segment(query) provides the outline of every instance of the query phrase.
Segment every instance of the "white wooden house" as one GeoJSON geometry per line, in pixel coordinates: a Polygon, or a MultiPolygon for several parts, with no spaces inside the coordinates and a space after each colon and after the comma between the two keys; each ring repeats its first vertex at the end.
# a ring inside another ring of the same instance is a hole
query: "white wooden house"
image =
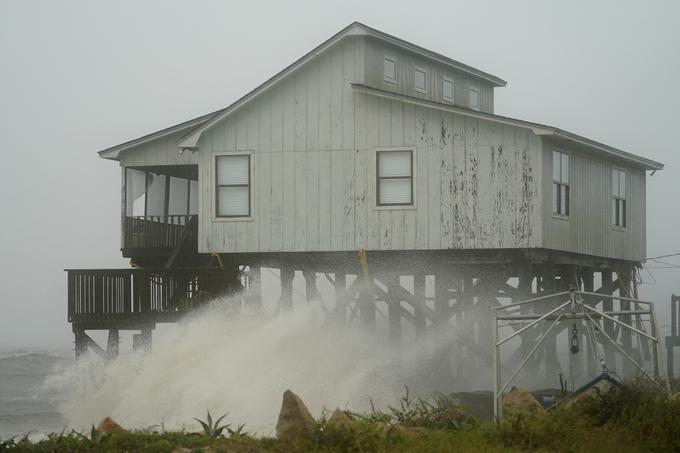
{"type": "MultiPolygon", "coordinates": [[[[198,252],[207,253],[325,252],[329,251],[487,249],[536,248],[640,262],[645,256],[645,171],[662,169],[661,164],[557,128],[496,115],[493,104],[494,89],[506,85],[502,79],[358,23],[353,23],[227,108],[100,152],[101,157],[119,161],[127,181],[138,181],[126,169],[150,170],[168,174],[174,166],[193,166],[192,188],[189,214],[198,214],[198,252]]],[[[172,191],[168,203],[161,197],[148,196],[147,216],[177,214],[172,191]]],[[[145,193],[128,190],[128,208],[132,198],[145,193]]],[[[188,205],[182,188],[180,206],[188,205]]]]}
{"type": "Polygon", "coordinates": [[[141,270],[72,271],[69,276],[69,315],[77,333],[89,327],[149,324],[175,319],[177,294],[191,295],[202,267],[218,256],[220,269],[249,266],[247,288],[251,291],[258,266],[280,267],[282,284],[281,303],[289,308],[294,270],[305,271],[308,298],[315,295],[315,272],[333,272],[338,295],[335,312],[345,313],[347,300],[361,300],[360,317],[370,323],[375,320],[375,301],[388,303],[391,330],[397,338],[402,318],[411,320],[418,334],[429,324],[452,319],[467,310],[480,310],[481,333],[490,329],[488,311],[499,297],[517,298],[572,285],[594,290],[594,273],[600,273],[600,293],[633,293],[633,272],[646,255],[645,202],[646,172],[663,169],[662,164],[555,127],[497,115],[494,110],[494,90],[507,84],[502,79],[411,43],[354,22],[226,108],[101,151],[102,158],[118,161],[122,169],[122,252],[141,268],[165,268],[166,275],[154,269],[152,279],[141,270]],[[392,289],[365,291],[355,282],[347,287],[344,275],[362,273],[392,289]],[[413,289],[403,289],[391,275],[378,276],[378,269],[413,275],[413,289]],[[435,276],[435,296],[425,297],[425,274],[435,276]],[[110,302],[109,318],[98,317],[93,308],[110,302]],[[160,275],[165,275],[162,291],[153,292],[160,275]],[[119,288],[97,294],[96,285],[119,288]],[[367,257],[360,270],[356,252],[367,257]]]}

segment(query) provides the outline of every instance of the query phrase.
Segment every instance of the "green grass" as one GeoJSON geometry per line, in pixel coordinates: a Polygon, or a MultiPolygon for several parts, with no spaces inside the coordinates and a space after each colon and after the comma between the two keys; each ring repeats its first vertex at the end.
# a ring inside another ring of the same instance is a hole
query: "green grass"
{"type": "Polygon", "coordinates": [[[680,399],[669,398],[664,392],[648,384],[633,382],[614,388],[608,395],[591,397],[560,408],[542,418],[518,419],[497,424],[488,422],[482,423],[464,415],[455,401],[446,395],[436,395],[424,401],[408,394],[386,412],[373,411],[367,414],[350,413],[351,424],[336,426],[328,425],[326,413],[321,418],[312,432],[284,441],[246,435],[240,429],[225,436],[213,437],[196,433],[176,432],[134,431],[117,433],[99,439],[92,436],[69,433],[54,434],[36,443],[23,438],[0,441],[0,451],[30,452],[170,452],[180,447],[192,452],[448,452],[665,452],[680,452],[680,399]]]}

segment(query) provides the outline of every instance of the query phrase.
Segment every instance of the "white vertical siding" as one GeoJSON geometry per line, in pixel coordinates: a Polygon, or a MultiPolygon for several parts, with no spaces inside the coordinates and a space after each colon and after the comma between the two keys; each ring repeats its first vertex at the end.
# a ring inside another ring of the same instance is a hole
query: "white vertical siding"
{"type": "Polygon", "coordinates": [[[362,54],[358,40],[350,38],[316,59],[202,135],[199,143],[201,203],[199,246],[200,252],[226,252],[338,250],[352,249],[356,242],[354,217],[356,200],[354,184],[354,100],[351,84],[360,78],[363,70],[357,66],[362,54]],[[212,203],[212,169],[214,152],[252,151],[253,181],[251,192],[253,211],[252,220],[215,221],[212,203]]]}
{"type": "Polygon", "coordinates": [[[203,207],[200,218],[200,252],[241,252],[444,249],[534,247],[539,245],[540,227],[538,183],[540,144],[530,131],[353,92],[350,84],[361,77],[362,41],[353,38],[334,49],[204,134],[200,143],[201,190],[203,207]],[[253,150],[253,219],[245,221],[214,221],[212,211],[212,165],[214,152],[253,150]],[[415,206],[402,209],[376,208],[376,149],[391,149],[396,147],[414,150],[415,206]]]}
{"type": "Polygon", "coordinates": [[[594,155],[586,150],[567,146],[545,139],[543,144],[544,170],[543,191],[545,195],[543,204],[545,244],[546,248],[561,250],[596,256],[638,261],[644,259],[646,251],[645,212],[645,170],[618,164],[594,155]],[[552,213],[552,150],[566,152],[570,157],[570,214],[567,220],[554,217],[552,213]],[[611,201],[611,175],[613,167],[626,170],[626,187],[627,227],[622,230],[612,226],[611,201]]]}

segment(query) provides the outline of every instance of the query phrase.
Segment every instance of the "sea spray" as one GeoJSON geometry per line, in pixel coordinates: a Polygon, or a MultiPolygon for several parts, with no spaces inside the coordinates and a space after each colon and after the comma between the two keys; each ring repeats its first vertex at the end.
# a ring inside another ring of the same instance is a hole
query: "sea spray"
{"type": "Polygon", "coordinates": [[[455,329],[446,329],[426,346],[404,337],[401,348],[390,347],[386,326],[379,321],[375,330],[368,332],[357,323],[334,325],[327,323],[318,305],[298,306],[290,312],[268,317],[233,313],[234,299],[225,298],[216,300],[179,324],[175,329],[156,330],[151,353],[127,353],[108,363],[91,353],[75,366],[51,376],[46,384],[51,394],[58,395],[59,406],[73,428],[82,429],[109,415],[125,427],[140,428],[163,425],[165,429],[197,428],[191,417],[201,416],[209,409],[214,415],[229,412],[228,420],[236,424],[245,423],[250,432],[272,435],[283,391],[291,388],[304,399],[316,417],[324,407],[332,409],[338,406],[363,411],[396,403],[406,387],[425,395],[431,391],[476,390],[490,387],[490,375],[468,367],[457,367],[454,344],[461,339],[455,337],[455,329]]]}
{"type": "Polygon", "coordinates": [[[288,388],[293,389],[303,397],[315,414],[319,414],[321,407],[350,406],[357,409],[367,409],[370,397],[379,400],[392,400],[392,390],[398,394],[402,384],[389,385],[392,360],[390,352],[377,341],[364,335],[356,329],[332,329],[319,323],[315,307],[303,308],[268,319],[252,317],[229,317],[223,307],[230,305],[218,300],[173,330],[156,336],[151,353],[122,355],[117,359],[108,363],[91,354],[72,368],[50,378],[47,385],[60,395],[62,412],[74,427],[85,427],[108,415],[127,427],[145,427],[162,424],[167,428],[193,427],[192,417],[203,415],[208,409],[214,414],[230,412],[229,419],[237,423],[246,423],[251,431],[270,434],[274,426],[282,393],[288,388]]]}

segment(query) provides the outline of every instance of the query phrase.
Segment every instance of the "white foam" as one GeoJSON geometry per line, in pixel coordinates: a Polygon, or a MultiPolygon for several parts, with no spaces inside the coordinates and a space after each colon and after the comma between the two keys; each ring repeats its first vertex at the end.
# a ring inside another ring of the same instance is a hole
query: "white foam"
{"type": "Polygon", "coordinates": [[[404,380],[395,376],[390,351],[373,336],[369,337],[352,328],[332,329],[321,325],[315,308],[303,308],[269,320],[249,318],[229,319],[218,300],[197,316],[179,325],[176,330],[154,337],[152,353],[123,355],[109,364],[91,355],[73,367],[51,376],[46,385],[58,399],[63,413],[73,427],[87,427],[108,415],[127,427],[146,427],[163,423],[166,428],[198,427],[191,417],[204,417],[207,409],[214,415],[230,412],[228,419],[235,424],[246,423],[249,431],[267,435],[273,431],[283,392],[290,388],[302,397],[316,417],[324,405],[332,409],[338,406],[362,410],[369,409],[369,396],[378,402],[394,402],[403,391],[404,380]]]}

